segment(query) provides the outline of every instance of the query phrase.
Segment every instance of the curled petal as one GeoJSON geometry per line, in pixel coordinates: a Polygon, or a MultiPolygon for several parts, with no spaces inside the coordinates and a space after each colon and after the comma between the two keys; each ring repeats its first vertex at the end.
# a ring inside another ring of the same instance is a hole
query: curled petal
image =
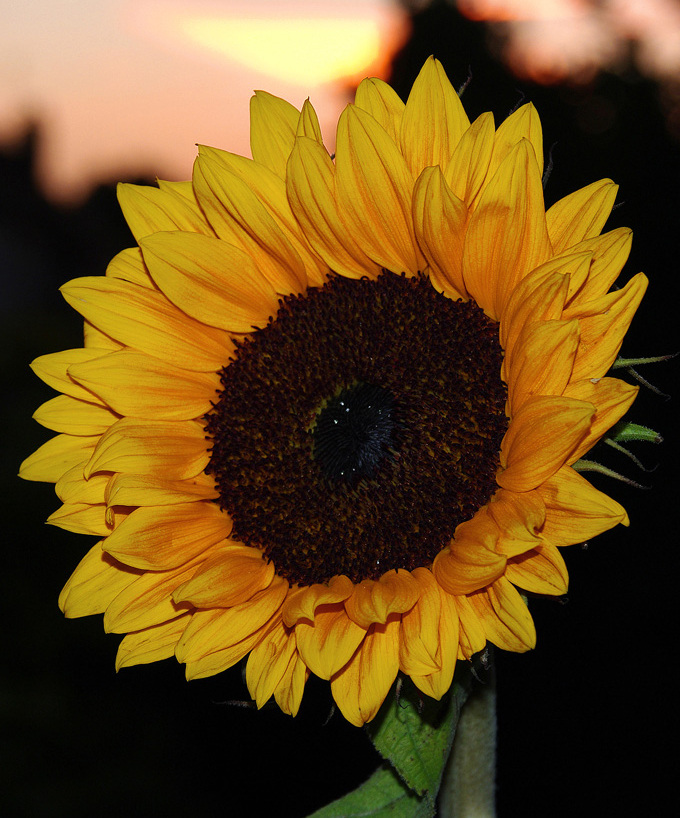
{"type": "Polygon", "coordinates": [[[323,679],[329,679],[348,662],[366,635],[367,629],[358,625],[349,618],[341,603],[319,605],[312,622],[303,619],[296,624],[295,630],[299,652],[306,664],[313,673],[323,679]]]}
{"type": "Polygon", "coordinates": [[[477,514],[474,519],[457,527],[452,543],[436,556],[433,566],[433,572],[437,580],[444,590],[453,595],[468,594],[486,586],[502,575],[507,559],[493,550],[500,534],[494,523],[484,514],[477,514]]]}
{"type": "Polygon", "coordinates": [[[138,420],[134,418],[122,418],[100,438],[94,451],[83,472],[86,479],[97,472],[107,471],[134,474],[152,474],[169,479],[181,480],[195,477],[206,467],[209,458],[205,443],[204,432],[199,422],[175,423],[171,422],[138,420]]]}
{"type": "Polygon", "coordinates": [[[214,235],[197,202],[192,205],[187,198],[170,189],[160,189],[145,185],[136,185],[119,183],[117,190],[118,201],[124,216],[136,241],[156,232],[177,230],[214,235]]]}
{"type": "Polygon", "coordinates": [[[343,575],[332,577],[328,584],[315,584],[294,589],[288,596],[283,607],[283,621],[287,626],[292,627],[301,619],[314,620],[316,608],[320,605],[331,605],[344,602],[353,593],[354,585],[350,579],[343,575]]]}
{"type": "Polygon", "coordinates": [[[507,557],[513,557],[537,546],[540,542],[538,532],[543,528],[546,515],[545,505],[538,491],[529,491],[518,494],[500,489],[486,508],[487,513],[493,520],[501,533],[495,547],[497,552],[507,557]]]}
{"type": "Polygon", "coordinates": [[[570,464],[576,461],[592,448],[605,432],[621,419],[631,406],[639,391],[639,387],[631,385],[618,379],[608,378],[590,379],[572,382],[564,391],[565,396],[592,403],[597,410],[588,434],[571,455],[569,459],[570,464]]]}
{"type": "Polygon", "coordinates": [[[574,380],[603,377],[614,362],[633,317],[647,288],[648,280],[644,274],[640,273],[631,279],[625,287],[565,313],[565,317],[574,317],[580,321],[581,338],[572,376],[574,380]]]}
{"type": "Polygon", "coordinates": [[[403,613],[411,609],[417,602],[420,590],[418,584],[409,571],[390,570],[376,581],[365,580],[355,586],[353,593],[345,602],[345,608],[350,618],[360,626],[365,628],[374,623],[384,623],[391,614],[398,613],[403,613]]]}

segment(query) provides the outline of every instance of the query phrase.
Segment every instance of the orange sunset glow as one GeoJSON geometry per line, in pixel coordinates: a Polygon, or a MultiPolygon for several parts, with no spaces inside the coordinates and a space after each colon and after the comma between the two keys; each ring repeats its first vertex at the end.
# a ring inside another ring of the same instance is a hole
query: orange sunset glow
{"type": "Polygon", "coordinates": [[[41,141],[38,147],[38,177],[48,196],[55,201],[78,201],[96,182],[150,173],[172,179],[190,178],[196,143],[212,144],[249,156],[249,99],[255,89],[265,89],[300,106],[308,96],[315,105],[326,140],[332,149],[337,116],[348,100],[347,84],[369,75],[384,76],[389,59],[408,34],[407,14],[393,0],[347,0],[341,4],[319,0],[251,0],[247,2],[211,2],[207,0],[104,0],[100,2],[43,0],[40,15],[31,14],[28,6],[0,0],[3,23],[0,39],[0,140],[9,140],[32,120],[40,124],[41,141]]]}

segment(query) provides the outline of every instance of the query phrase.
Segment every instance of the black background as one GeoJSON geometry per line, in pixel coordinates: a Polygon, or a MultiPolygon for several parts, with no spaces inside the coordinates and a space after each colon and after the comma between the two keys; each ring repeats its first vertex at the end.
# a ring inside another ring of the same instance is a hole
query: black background
{"type": "MultiPolygon", "coordinates": [[[[26,365],[36,356],[82,344],[80,319],[59,298],[57,287],[71,277],[102,273],[109,258],[132,242],[109,187],[101,189],[78,211],[48,207],[31,181],[35,142],[40,136],[40,122],[21,146],[7,147],[1,157],[0,239],[2,332],[3,527],[2,662],[0,672],[0,813],[21,816],[282,815],[303,816],[361,783],[378,763],[367,737],[336,714],[326,723],[332,705],[327,683],[309,680],[299,717],[292,719],[270,706],[260,712],[224,703],[249,698],[238,667],[213,678],[187,683],[175,660],[113,672],[118,637],[104,635],[100,617],[66,621],[55,605],[59,591],[88,546],[85,539],[42,523],[58,504],[51,485],[21,483],[15,476],[20,461],[51,435],[29,419],[36,407],[55,394],[32,376],[26,365]]],[[[627,506],[632,522],[565,554],[572,581],[567,602],[540,599],[530,603],[539,634],[536,650],[523,655],[497,653],[499,725],[498,808],[499,816],[652,815],[668,812],[667,797],[676,789],[678,714],[673,654],[677,641],[677,434],[678,369],[676,361],[646,368],[643,373],[672,400],[643,389],[629,417],[659,430],[667,440],[662,446],[632,444],[652,473],[642,473],[615,451],[602,452],[603,462],[652,488],[644,491],[595,475],[592,482],[627,506]]],[[[516,81],[487,53],[482,26],[464,20],[448,7],[439,5],[416,17],[413,37],[395,61],[393,79],[398,91],[405,95],[423,60],[432,53],[442,60],[455,86],[463,82],[471,65],[473,78],[463,98],[471,118],[492,109],[499,123],[520,101],[533,100],[542,118],[546,147],[554,143],[554,169],[546,190],[546,204],[599,178],[610,177],[620,184],[619,203],[607,227],[626,225],[634,229],[633,252],[621,280],[643,269],[651,286],[622,348],[627,357],[679,351],[676,248],[680,211],[680,148],[668,135],[655,86],[635,73],[601,75],[587,87],[538,87],[516,81]]]]}

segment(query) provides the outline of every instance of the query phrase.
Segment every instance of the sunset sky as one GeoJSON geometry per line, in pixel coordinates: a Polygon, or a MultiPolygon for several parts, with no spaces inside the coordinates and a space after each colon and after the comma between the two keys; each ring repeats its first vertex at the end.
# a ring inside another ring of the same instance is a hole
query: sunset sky
{"type": "Polygon", "coordinates": [[[206,143],[249,155],[248,106],[253,90],[263,88],[300,106],[309,95],[318,112],[326,140],[332,145],[338,112],[348,101],[343,80],[383,73],[385,61],[407,34],[405,15],[392,0],[344,0],[341,4],[319,0],[252,0],[241,2],[212,2],[208,0],[39,0],[22,3],[0,0],[0,140],[5,141],[22,130],[30,118],[41,123],[38,177],[52,199],[73,201],[84,195],[94,180],[131,177],[154,168],[161,178],[190,178],[196,143],[206,143]]]}
{"type": "MultiPolygon", "coordinates": [[[[56,201],[78,201],[99,181],[131,178],[151,172],[169,179],[190,178],[196,143],[206,143],[248,155],[248,101],[254,89],[265,89],[300,106],[308,95],[318,111],[327,145],[332,149],[337,115],[348,101],[347,82],[369,75],[386,76],[388,61],[409,34],[408,16],[397,0],[79,0],[0,0],[0,143],[19,137],[31,120],[41,124],[37,178],[50,198],[56,201]]],[[[676,0],[480,0],[457,0],[458,8],[471,19],[486,22],[491,47],[519,77],[537,82],[591,82],[599,70],[624,71],[632,62],[638,70],[667,88],[669,128],[680,136],[680,3],[676,0]]]]}

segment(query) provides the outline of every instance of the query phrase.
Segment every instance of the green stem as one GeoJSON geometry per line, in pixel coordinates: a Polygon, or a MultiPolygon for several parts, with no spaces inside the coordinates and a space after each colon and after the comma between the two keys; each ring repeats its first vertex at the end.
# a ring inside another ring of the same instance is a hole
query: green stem
{"type": "Polygon", "coordinates": [[[495,674],[492,668],[483,683],[475,683],[461,712],[450,757],[447,763],[439,796],[439,806],[438,817],[443,818],[495,818],[496,714],[495,674]]]}

